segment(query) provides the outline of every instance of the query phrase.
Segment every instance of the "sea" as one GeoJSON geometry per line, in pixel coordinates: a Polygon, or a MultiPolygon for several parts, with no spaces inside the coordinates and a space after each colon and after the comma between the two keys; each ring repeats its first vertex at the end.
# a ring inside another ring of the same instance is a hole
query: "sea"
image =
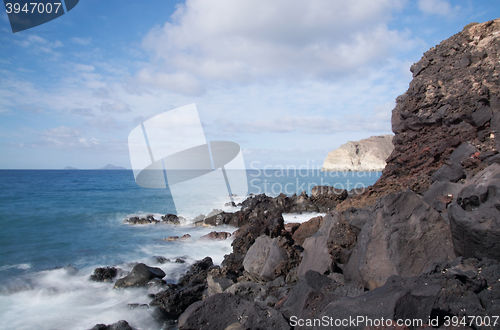
{"type": "MultiPolygon", "coordinates": [[[[246,170],[248,191],[246,195],[210,198],[210,186],[200,186],[199,190],[208,191],[205,198],[193,198],[190,208],[184,210],[182,225],[129,225],[123,221],[129,217],[153,214],[157,220],[163,215],[177,212],[170,189],[149,189],[137,185],[132,170],[0,170],[0,329],[51,329],[90,329],[96,324],[111,324],[124,319],[137,329],[158,330],[159,326],[147,309],[131,308],[129,304],[149,304],[148,288],[114,289],[112,283],[90,281],[90,276],[97,267],[113,266],[129,272],[138,261],[164,270],[166,282],[175,283],[194,261],[210,256],[216,264],[220,264],[226,254],[231,252],[231,240],[219,241],[200,240],[199,238],[214,230],[233,232],[236,228],[221,226],[214,228],[194,225],[193,219],[200,214],[207,214],[214,209],[234,212],[240,208],[231,206],[231,201],[239,203],[249,196],[264,193],[270,196],[299,194],[304,191],[309,194],[315,185],[327,185],[345,189],[362,188],[373,184],[380,176],[381,172],[322,172],[318,170],[273,168],[264,170],[246,170]],[[191,234],[191,239],[184,241],[165,241],[165,237],[191,234]],[[182,258],[186,263],[159,263],[154,256],[160,256],[173,260],[182,258]]],[[[285,222],[303,222],[319,214],[284,214],[285,222]]]]}

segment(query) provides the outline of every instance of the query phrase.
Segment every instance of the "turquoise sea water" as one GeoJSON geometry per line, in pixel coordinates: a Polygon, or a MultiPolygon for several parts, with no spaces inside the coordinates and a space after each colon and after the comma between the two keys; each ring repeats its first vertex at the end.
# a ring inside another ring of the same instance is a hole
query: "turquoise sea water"
{"type": "MultiPolygon", "coordinates": [[[[168,280],[174,280],[195,260],[209,255],[219,264],[225,254],[231,252],[230,241],[214,242],[200,242],[196,240],[214,228],[194,227],[189,222],[198,212],[197,204],[232,211],[237,209],[223,205],[230,199],[194,200],[191,214],[179,214],[188,218],[184,226],[162,225],[131,226],[123,223],[124,218],[134,215],[154,214],[159,219],[160,215],[176,212],[169,189],[148,189],[137,186],[131,170],[106,171],[100,170],[0,170],[0,325],[10,324],[5,329],[87,329],[98,323],[112,323],[124,318],[143,329],[155,329],[155,325],[141,314],[125,309],[127,303],[149,301],[144,291],[112,290],[112,284],[91,282],[87,279],[95,267],[117,265],[126,270],[131,268],[130,262],[142,262],[165,269],[168,280]],[[188,263],[157,265],[151,257],[159,254],[168,258],[184,257],[188,263]],[[194,238],[188,242],[166,242],[161,239],[170,236],[181,236],[188,233],[194,238]],[[63,269],[53,270],[70,264],[80,270],[72,275],[63,269]],[[26,316],[27,307],[31,312],[26,316]]],[[[314,185],[321,184],[351,189],[373,184],[381,174],[372,172],[323,172],[308,170],[285,171],[272,169],[267,171],[253,170],[247,171],[249,193],[275,195],[283,192],[289,195],[303,191],[309,192],[314,185]]],[[[231,232],[235,228],[217,228],[231,232]]],[[[246,196],[236,196],[236,203],[246,196]]]]}

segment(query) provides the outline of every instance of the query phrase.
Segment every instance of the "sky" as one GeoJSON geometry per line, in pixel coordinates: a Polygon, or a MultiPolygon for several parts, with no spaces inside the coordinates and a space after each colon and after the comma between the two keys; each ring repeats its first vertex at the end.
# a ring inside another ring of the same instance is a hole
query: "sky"
{"type": "Polygon", "coordinates": [[[412,78],[409,68],[428,50],[461,30],[471,22],[483,22],[500,17],[500,1],[396,0],[362,0],[348,1],[326,0],[189,0],[185,1],[81,0],[74,9],[57,19],[22,32],[12,33],[6,12],[0,10],[0,169],[59,169],[70,166],[82,169],[97,169],[109,164],[131,168],[127,142],[129,133],[143,121],[169,110],[195,103],[208,141],[232,141],[240,145],[247,168],[282,167],[319,168],[329,152],[347,142],[392,132],[390,120],[396,97],[406,91],[412,78]]]}

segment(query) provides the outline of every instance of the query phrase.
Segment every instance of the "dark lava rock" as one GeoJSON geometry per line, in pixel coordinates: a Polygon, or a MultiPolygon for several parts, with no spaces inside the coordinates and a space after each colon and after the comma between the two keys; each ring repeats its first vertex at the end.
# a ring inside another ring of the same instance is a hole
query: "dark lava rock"
{"type": "Polygon", "coordinates": [[[492,164],[484,170],[476,175],[472,180],[468,181],[462,190],[458,195],[456,202],[451,205],[449,210],[451,230],[456,253],[466,258],[488,258],[500,260],[500,164],[492,164]]]}
{"type": "MultiPolygon", "coordinates": [[[[410,278],[402,278],[398,276],[391,276],[383,286],[365,293],[355,298],[344,297],[333,301],[323,308],[320,313],[316,314],[317,319],[325,316],[334,319],[348,319],[361,317],[380,320],[382,318],[391,320],[404,319],[418,319],[422,320],[422,324],[426,324],[431,313],[434,302],[441,289],[440,285],[416,277],[410,278]]],[[[360,324],[335,325],[334,329],[363,329],[366,324],[361,322],[360,324]]],[[[322,329],[322,327],[313,327],[313,329],[322,329]]]]}
{"type": "Polygon", "coordinates": [[[90,279],[97,282],[110,282],[117,276],[118,272],[117,268],[111,267],[108,267],[104,268],[96,268],[93,273],[94,274],[90,275],[90,279]]]}
{"type": "Polygon", "coordinates": [[[275,310],[257,303],[251,302],[229,293],[221,293],[209,297],[192,305],[183,313],[179,319],[179,329],[226,329],[231,326],[234,329],[290,329],[289,325],[282,315],[275,310]]]}
{"type": "Polygon", "coordinates": [[[272,238],[276,237],[286,232],[284,228],[284,221],[282,215],[283,209],[277,204],[277,200],[261,194],[247,199],[242,204],[242,210],[235,213],[240,219],[239,223],[243,225],[237,231],[233,233],[234,239],[232,243],[233,251],[231,254],[225,256],[222,266],[230,272],[237,274],[241,274],[243,270],[243,260],[247,251],[259,236],[266,235],[272,238]]]}
{"type": "Polygon", "coordinates": [[[311,196],[310,198],[314,204],[319,208],[319,212],[326,212],[330,210],[334,210],[337,205],[348,197],[348,191],[343,189],[338,189],[334,187],[330,186],[314,186],[311,191],[311,196]]]}
{"type": "Polygon", "coordinates": [[[359,230],[349,225],[342,213],[333,211],[326,214],[322,222],[321,226],[315,234],[310,237],[306,238],[303,244],[302,260],[296,273],[300,277],[309,270],[313,270],[322,273],[334,271],[337,263],[347,263],[350,256],[350,251],[353,247],[356,241],[356,237],[359,230]]]}
{"type": "Polygon", "coordinates": [[[243,299],[253,302],[257,298],[265,294],[265,289],[263,285],[253,282],[243,281],[233,284],[226,289],[225,292],[233,294],[243,299]]]}
{"type": "Polygon", "coordinates": [[[178,284],[167,284],[167,289],[156,294],[150,304],[152,306],[158,306],[159,311],[163,316],[165,318],[173,320],[177,319],[185,310],[189,306],[195,302],[201,300],[203,297],[203,293],[207,286],[207,273],[209,268],[213,266],[212,258],[207,257],[202,260],[194,263],[190,268],[188,272],[179,280],[178,284]]]}
{"type": "Polygon", "coordinates": [[[125,277],[117,280],[115,284],[115,288],[119,288],[136,287],[146,286],[149,281],[154,278],[163,278],[166,274],[159,268],[154,267],[150,267],[142,263],[139,263],[133,267],[132,271],[125,277]]]}
{"type": "Polygon", "coordinates": [[[424,202],[422,198],[413,192],[409,191],[402,193],[387,195],[377,201],[372,219],[366,223],[358,236],[357,244],[344,271],[347,280],[363,283],[367,287],[371,289],[381,286],[392,275],[398,275],[406,277],[415,276],[427,269],[433,263],[444,260],[453,260],[455,256],[449,227],[441,215],[424,202]]]}
{"type": "Polygon", "coordinates": [[[224,225],[239,226],[239,218],[240,220],[239,214],[235,213],[221,212],[212,216],[208,216],[204,219],[204,223],[208,225],[215,226],[224,225]]]}
{"type": "Polygon", "coordinates": [[[96,325],[92,328],[89,330],[134,330],[128,323],[127,321],[123,320],[122,320],[110,325],[98,324],[96,325]]]}
{"type": "MultiPolygon", "coordinates": [[[[467,259],[463,259],[460,257],[450,262],[445,262],[437,263],[426,272],[420,275],[420,279],[431,281],[439,284],[442,288],[433,306],[433,317],[439,317],[439,325],[443,324],[446,316],[452,317],[455,316],[460,318],[465,317],[479,316],[483,317],[488,316],[491,318],[500,312],[500,292],[497,290],[500,276],[500,265],[498,261],[488,259],[478,260],[473,258],[467,259]]],[[[474,328],[481,329],[495,329],[499,327],[477,327],[474,324],[474,328]]]]}
{"type": "Polygon", "coordinates": [[[171,214],[166,214],[166,215],[161,217],[161,218],[164,223],[178,225],[181,223],[181,217],[180,219],[177,215],[171,214]]]}
{"type": "Polygon", "coordinates": [[[157,263],[162,264],[171,262],[171,260],[165,257],[161,256],[153,256],[152,259],[157,263]]]}
{"type": "Polygon", "coordinates": [[[147,216],[142,218],[135,216],[137,217],[132,217],[124,220],[124,222],[129,224],[132,225],[152,224],[156,224],[160,221],[154,218],[153,215],[147,215],[147,216]]]}
{"type": "Polygon", "coordinates": [[[231,233],[227,232],[218,232],[214,231],[201,237],[200,239],[217,240],[224,240],[229,238],[230,236],[231,238],[231,233]]]}
{"type": "Polygon", "coordinates": [[[221,275],[220,268],[215,268],[210,270],[207,276],[207,295],[210,296],[215,294],[224,292],[229,287],[235,283],[232,280],[221,275]]]}
{"type": "Polygon", "coordinates": [[[288,294],[285,301],[281,306],[279,310],[283,315],[289,319],[291,316],[295,316],[299,318],[312,318],[335,298],[333,291],[339,286],[332,279],[315,271],[309,270],[302,276],[300,280],[291,290],[288,294]]]}
{"type": "Polygon", "coordinates": [[[446,164],[444,165],[440,168],[433,174],[431,178],[433,182],[439,181],[452,182],[456,182],[461,179],[465,177],[465,173],[462,167],[459,165],[455,163],[451,163],[450,165],[446,164]]]}
{"type": "Polygon", "coordinates": [[[269,281],[273,280],[277,277],[275,270],[280,264],[288,259],[287,251],[281,247],[279,241],[282,237],[278,237],[273,239],[266,235],[261,235],[255,240],[254,244],[250,247],[245,256],[243,262],[244,269],[253,277],[262,281],[269,281]]]}
{"type": "Polygon", "coordinates": [[[298,196],[294,195],[290,198],[292,201],[292,207],[291,207],[289,212],[292,213],[314,212],[319,212],[319,208],[309,197],[305,191],[304,191],[298,196]]]}
{"type": "MultiPolygon", "coordinates": [[[[496,20],[470,26],[434,47],[425,53],[420,61],[412,65],[413,78],[407,91],[396,99],[396,105],[392,112],[392,129],[395,134],[393,139],[394,149],[379,180],[363,194],[346,199],[335,209],[344,210],[350,207],[362,208],[367,205],[374,205],[377,199],[385,195],[410,189],[420,194],[426,191],[433,182],[431,176],[449,161],[463,166],[468,177],[472,176],[487,166],[481,159],[474,160],[473,166],[466,166],[476,152],[485,153],[493,152],[500,149],[500,118],[499,114],[500,85],[498,81],[500,53],[500,18],[496,20]]],[[[458,177],[458,169],[454,179],[458,177]]]]}
{"type": "Polygon", "coordinates": [[[316,233],[321,226],[321,225],[323,221],[323,217],[321,216],[317,216],[319,217],[314,217],[307,221],[302,223],[292,236],[296,243],[302,246],[305,240],[305,239],[311,236],[316,233]]]}

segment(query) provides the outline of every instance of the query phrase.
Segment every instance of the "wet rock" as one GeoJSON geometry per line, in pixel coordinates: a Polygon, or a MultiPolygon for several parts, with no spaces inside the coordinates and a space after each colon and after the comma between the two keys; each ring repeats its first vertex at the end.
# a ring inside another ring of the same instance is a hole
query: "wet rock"
{"type": "Polygon", "coordinates": [[[96,268],[93,273],[94,274],[90,275],[90,279],[97,282],[112,282],[115,277],[117,276],[118,272],[118,270],[114,267],[108,267],[104,268],[96,268]]]}
{"type": "Polygon", "coordinates": [[[212,212],[204,219],[204,223],[208,225],[214,226],[225,225],[238,226],[239,224],[238,225],[239,216],[235,213],[229,213],[218,210],[216,211],[219,211],[214,214],[212,212]]]}
{"type": "Polygon", "coordinates": [[[127,321],[123,320],[122,320],[110,325],[98,324],[96,325],[92,328],[89,330],[134,330],[128,323],[127,321]]]}
{"type": "Polygon", "coordinates": [[[152,258],[154,262],[161,264],[167,263],[171,262],[171,260],[162,256],[153,256],[152,258]]]}
{"type": "Polygon", "coordinates": [[[201,237],[200,239],[215,240],[224,240],[229,238],[230,236],[231,238],[231,233],[227,232],[218,232],[214,231],[201,237]]]}
{"type": "Polygon", "coordinates": [[[367,287],[371,289],[381,286],[392,275],[398,275],[406,277],[415,276],[427,269],[433,263],[444,260],[451,260],[455,258],[449,226],[438,212],[433,209],[419,196],[413,192],[408,191],[401,193],[385,196],[377,201],[372,220],[366,223],[358,236],[358,242],[344,272],[347,280],[362,283],[367,287]]]}
{"type": "Polygon", "coordinates": [[[180,237],[178,236],[171,236],[164,238],[161,240],[168,241],[176,241],[180,239],[180,237]]]}
{"type": "Polygon", "coordinates": [[[139,263],[133,267],[132,271],[126,276],[116,281],[114,287],[118,288],[137,287],[146,286],[149,281],[154,278],[163,278],[166,274],[159,268],[154,267],[150,267],[142,263],[139,263]]]}
{"type": "Polygon", "coordinates": [[[183,219],[182,217],[178,217],[177,215],[173,214],[166,214],[166,215],[161,217],[162,221],[167,224],[179,225],[183,219]]]}
{"type": "Polygon", "coordinates": [[[153,278],[152,280],[148,281],[147,285],[149,294],[156,294],[161,291],[166,289],[167,287],[167,283],[166,281],[159,278],[153,278]]]}
{"type": "Polygon", "coordinates": [[[305,240],[305,239],[311,236],[316,233],[321,226],[323,219],[322,215],[317,217],[314,217],[307,221],[302,223],[292,236],[296,243],[302,246],[305,240]]]}
{"type": "Polygon", "coordinates": [[[180,278],[178,284],[167,284],[167,289],[156,294],[150,304],[150,306],[157,306],[159,309],[159,313],[168,319],[173,320],[177,319],[186,309],[190,305],[203,298],[203,294],[207,286],[207,281],[208,269],[213,266],[212,258],[207,257],[202,260],[195,262],[184,276],[180,278]]]}
{"type": "Polygon", "coordinates": [[[456,253],[466,258],[488,258],[500,260],[500,164],[492,164],[469,181],[458,195],[456,202],[451,205],[449,210],[451,230],[456,253]]]}
{"type": "Polygon", "coordinates": [[[271,239],[268,235],[261,235],[255,240],[254,244],[250,247],[245,256],[243,262],[244,269],[252,276],[263,281],[269,281],[276,278],[275,270],[281,263],[287,260],[288,256],[285,250],[280,246],[279,241],[280,238],[271,239]]]}
{"type": "Polygon", "coordinates": [[[129,224],[132,225],[152,224],[156,224],[160,221],[154,218],[151,214],[141,218],[136,216],[135,217],[131,217],[127,219],[124,220],[124,222],[129,224]]]}
{"type": "Polygon", "coordinates": [[[233,329],[290,329],[290,327],[282,315],[272,308],[265,307],[257,303],[250,302],[234,295],[229,293],[220,293],[212,296],[204,300],[191,305],[179,318],[179,329],[225,329],[229,327],[233,329]]]}

